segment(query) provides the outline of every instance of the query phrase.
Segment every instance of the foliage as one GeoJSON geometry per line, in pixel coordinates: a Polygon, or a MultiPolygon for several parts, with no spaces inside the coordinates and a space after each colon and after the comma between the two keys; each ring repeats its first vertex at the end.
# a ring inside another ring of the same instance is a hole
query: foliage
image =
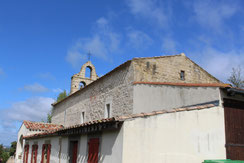
{"type": "Polygon", "coordinates": [[[16,151],[16,147],[17,143],[16,141],[12,142],[11,141],[10,153],[9,154],[10,156],[14,156],[14,155],[16,151]]]}
{"type": "Polygon", "coordinates": [[[59,102],[68,96],[66,92],[66,90],[65,90],[59,94],[57,98],[57,102],[59,102]]]}
{"type": "MultiPolygon", "coordinates": [[[[59,94],[57,98],[56,102],[59,102],[68,96],[68,93],[67,95],[66,90],[65,90],[59,94]]],[[[53,107],[50,112],[47,114],[47,118],[46,121],[47,123],[51,123],[53,109],[53,107]]],[[[41,120],[44,122],[45,122],[45,120],[41,120]]]]}
{"type": "Polygon", "coordinates": [[[47,115],[47,123],[51,123],[52,116],[52,112],[53,108],[52,109],[47,115]]]}
{"type": "Polygon", "coordinates": [[[9,157],[9,154],[8,149],[3,147],[3,145],[0,145],[0,160],[4,161],[2,162],[5,163],[6,163],[9,157]]]}
{"type": "Polygon", "coordinates": [[[232,71],[230,77],[229,76],[228,81],[235,87],[240,88],[244,88],[244,78],[242,76],[242,72],[241,72],[242,70],[240,66],[236,67],[238,68],[232,68],[232,71]]]}

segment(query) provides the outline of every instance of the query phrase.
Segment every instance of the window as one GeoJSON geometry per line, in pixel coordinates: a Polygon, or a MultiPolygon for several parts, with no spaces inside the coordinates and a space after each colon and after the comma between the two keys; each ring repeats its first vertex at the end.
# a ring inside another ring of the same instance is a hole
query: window
{"type": "Polygon", "coordinates": [[[149,69],[150,65],[149,61],[148,63],[147,61],[146,64],[147,69],[149,69]]]}
{"type": "Polygon", "coordinates": [[[85,121],[85,114],[84,110],[81,114],[81,123],[84,123],[85,121]]]}
{"type": "Polygon", "coordinates": [[[99,146],[99,138],[91,138],[88,143],[88,149],[89,147],[88,152],[88,163],[98,163],[99,146]]]}
{"type": "Polygon", "coordinates": [[[38,146],[39,145],[35,144],[33,145],[32,146],[32,152],[31,159],[31,163],[37,163],[37,158],[38,146]]]}
{"type": "Polygon", "coordinates": [[[153,68],[153,74],[157,73],[156,72],[156,65],[154,63],[153,68]]]}
{"type": "Polygon", "coordinates": [[[181,70],[180,74],[180,78],[181,80],[185,80],[185,71],[181,70]]]}
{"type": "Polygon", "coordinates": [[[42,159],[41,163],[50,163],[50,158],[51,148],[51,144],[43,144],[42,151],[42,159]]]}
{"type": "Polygon", "coordinates": [[[105,109],[105,118],[111,118],[111,110],[110,103],[107,103],[105,109]]]}
{"type": "Polygon", "coordinates": [[[24,154],[23,163],[28,163],[28,159],[29,149],[29,145],[27,145],[29,144],[25,145],[24,150],[24,154]]]}
{"type": "Polygon", "coordinates": [[[64,122],[65,124],[66,116],[66,109],[64,112],[64,122]]]}

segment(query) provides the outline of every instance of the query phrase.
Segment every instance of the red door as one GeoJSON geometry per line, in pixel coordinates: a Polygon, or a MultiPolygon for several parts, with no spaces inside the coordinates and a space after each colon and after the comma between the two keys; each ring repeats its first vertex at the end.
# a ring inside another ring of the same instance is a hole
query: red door
{"type": "Polygon", "coordinates": [[[94,138],[90,139],[88,144],[89,148],[88,159],[88,163],[98,163],[98,159],[99,147],[99,138],[94,138]]]}
{"type": "Polygon", "coordinates": [[[224,103],[225,121],[226,143],[226,151],[227,157],[228,159],[237,160],[244,160],[244,102],[242,102],[234,100],[224,99],[224,103]]]}
{"type": "Polygon", "coordinates": [[[73,151],[72,155],[73,155],[72,159],[72,163],[76,163],[77,161],[77,155],[78,145],[78,141],[75,141],[73,145],[73,150],[71,151],[73,151]]]}

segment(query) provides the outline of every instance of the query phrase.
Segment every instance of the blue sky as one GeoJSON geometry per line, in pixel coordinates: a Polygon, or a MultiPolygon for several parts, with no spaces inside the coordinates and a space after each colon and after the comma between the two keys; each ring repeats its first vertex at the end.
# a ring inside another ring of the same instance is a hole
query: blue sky
{"type": "Polygon", "coordinates": [[[192,0],[187,1],[179,0],[102,0],[91,0],[87,1],[75,0],[71,1],[65,0],[21,0],[0,1],[0,122],[0,144],[9,145],[11,141],[16,140],[18,128],[23,120],[39,121],[46,118],[46,114],[50,109],[50,105],[61,91],[65,89],[69,92],[71,76],[79,71],[81,65],[87,61],[87,52],[92,52],[92,61],[96,67],[99,76],[103,75],[122,63],[134,57],[146,57],[178,54],[183,52],[189,57],[216,77],[225,82],[230,74],[232,67],[244,66],[244,50],[243,46],[244,40],[244,18],[243,1],[213,0],[192,0]]]}

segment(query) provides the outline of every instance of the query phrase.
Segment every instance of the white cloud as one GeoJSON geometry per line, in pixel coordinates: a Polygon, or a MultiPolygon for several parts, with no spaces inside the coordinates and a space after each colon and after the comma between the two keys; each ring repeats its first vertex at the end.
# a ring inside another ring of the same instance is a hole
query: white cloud
{"type": "Polygon", "coordinates": [[[164,39],[163,37],[162,44],[161,48],[163,53],[166,53],[170,55],[173,54],[177,54],[177,49],[176,51],[177,43],[177,42],[170,37],[165,37],[164,39]]]}
{"type": "Polygon", "coordinates": [[[170,15],[168,12],[166,15],[165,9],[161,4],[159,1],[145,0],[127,0],[127,4],[134,15],[138,17],[142,17],[152,22],[154,22],[161,27],[167,27],[170,15]]]}
{"type": "Polygon", "coordinates": [[[9,126],[13,123],[17,122],[21,122],[24,120],[37,121],[41,121],[42,119],[46,119],[47,114],[50,110],[51,109],[51,105],[54,101],[54,99],[45,97],[36,97],[34,98],[30,98],[24,101],[16,102],[12,104],[10,108],[3,110],[0,111],[1,120],[3,120],[3,122],[1,124],[5,126],[9,126]]]}
{"type": "Polygon", "coordinates": [[[23,120],[37,121],[46,120],[47,118],[47,114],[51,109],[51,104],[55,101],[51,98],[43,97],[36,97],[34,98],[30,98],[24,101],[16,102],[12,104],[9,108],[0,110],[0,144],[3,143],[6,145],[8,145],[17,138],[17,132],[23,120]]]}
{"type": "Polygon", "coordinates": [[[128,46],[132,46],[134,48],[138,50],[147,48],[149,46],[153,43],[153,41],[150,36],[143,32],[138,30],[129,30],[127,34],[128,40],[129,40],[128,42],[128,46]]]}
{"type": "Polygon", "coordinates": [[[208,46],[210,47],[203,48],[205,49],[201,51],[202,62],[201,60],[201,64],[203,68],[204,68],[211,74],[219,79],[224,82],[227,82],[227,80],[231,73],[233,67],[237,67],[239,64],[243,70],[244,68],[243,64],[244,62],[244,56],[243,54],[244,52],[238,51],[232,50],[234,51],[223,52],[213,48],[213,47],[208,46]]]}
{"type": "Polygon", "coordinates": [[[198,23],[207,28],[210,28],[215,30],[216,31],[220,31],[224,28],[225,22],[228,18],[230,18],[237,12],[239,8],[236,4],[231,1],[230,0],[228,4],[227,1],[220,1],[204,0],[199,0],[194,2],[193,9],[195,14],[195,18],[198,23]]]}
{"type": "Polygon", "coordinates": [[[34,93],[41,93],[49,91],[48,90],[48,88],[47,88],[42,85],[38,83],[33,83],[35,84],[27,85],[26,85],[22,88],[19,89],[22,91],[28,91],[34,93]]]}
{"type": "Polygon", "coordinates": [[[73,67],[77,68],[80,64],[82,61],[87,59],[87,53],[90,52],[94,58],[95,57],[100,58],[105,60],[109,60],[109,56],[113,53],[118,51],[120,45],[121,39],[119,34],[113,31],[107,19],[103,17],[100,17],[96,22],[94,26],[95,31],[91,37],[87,38],[80,38],[68,51],[68,55],[67,53],[66,59],[73,67]]]}
{"type": "Polygon", "coordinates": [[[56,88],[51,90],[55,93],[59,93],[63,92],[63,90],[59,88],[56,88]]]}

